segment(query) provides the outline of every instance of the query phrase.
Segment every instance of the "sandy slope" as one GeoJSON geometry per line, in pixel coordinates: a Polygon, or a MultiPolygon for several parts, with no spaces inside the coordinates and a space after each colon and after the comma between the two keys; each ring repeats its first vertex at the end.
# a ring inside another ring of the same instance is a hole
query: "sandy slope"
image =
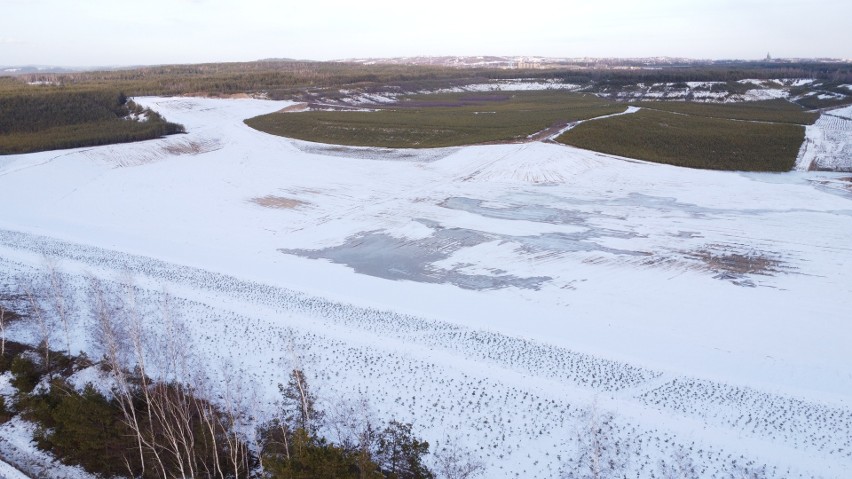
{"type": "MultiPolygon", "coordinates": [[[[0,158],[0,184],[7,199],[0,206],[0,254],[7,272],[41,266],[45,252],[58,258],[72,277],[92,271],[110,279],[129,269],[153,298],[165,283],[180,302],[202,356],[227,359],[254,378],[263,397],[271,401],[286,357],[284,343],[295,344],[326,396],[368,394],[379,413],[413,420],[426,438],[460,437],[490,463],[489,477],[551,477],[572,450],[578,408],[594,401],[619,415],[619,432],[643,455],[630,466],[644,477],[679,444],[692,445],[709,478],[741,456],[769,466],[772,477],[833,477],[852,466],[852,384],[848,298],[852,297],[852,200],[839,175],[824,173],[746,174],[692,170],[611,157],[558,145],[537,143],[416,151],[331,148],[266,135],[247,128],[241,119],[285,108],[286,103],[253,100],[171,99],[146,98],[140,102],[187,126],[188,135],[141,143],[0,158]]],[[[82,326],[78,345],[87,348],[82,326]]]]}

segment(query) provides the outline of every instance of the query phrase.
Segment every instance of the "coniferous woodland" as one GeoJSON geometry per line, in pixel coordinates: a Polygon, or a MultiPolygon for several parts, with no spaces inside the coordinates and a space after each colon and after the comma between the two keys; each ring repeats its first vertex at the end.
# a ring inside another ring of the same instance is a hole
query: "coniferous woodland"
{"type": "Polygon", "coordinates": [[[180,125],[168,122],[158,113],[138,105],[116,90],[71,87],[31,86],[0,90],[0,154],[12,154],[146,140],[183,132],[184,128],[180,125]]]}

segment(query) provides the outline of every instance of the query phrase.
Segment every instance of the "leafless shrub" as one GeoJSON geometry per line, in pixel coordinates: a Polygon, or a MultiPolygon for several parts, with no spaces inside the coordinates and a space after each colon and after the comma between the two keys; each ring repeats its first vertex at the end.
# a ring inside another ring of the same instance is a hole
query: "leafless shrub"
{"type": "Polygon", "coordinates": [[[663,479],[692,479],[698,476],[698,473],[692,457],[682,447],[675,452],[673,457],[669,460],[660,460],[659,465],[660,474],[663,479]]]}
{"type": "Polygon", "coordinates": [[[460,445],[460,441],[457,439],[446,438],[441,448],[434,452],[435,470],[439,478],[450,479],[472,479],[483,476],[486,469],[485,464],[480,458],[476,456],[469,450],[460,445]]]}
{"type": "Polygon", "coordinates": [[[740,252],[723,250],[716,251],[723,246],[717,245],[711,245],[711,247],[687,253],[687,256],[699,260],[706,268],[716,272],[720,272],[744,275],[751,274],[772,275],[781,271],[783,265],[782,261],[772,257],[767,253],[759,251],[740,252]]]}
{"type": "Polygon", "coordinates": [[[628,445],[618,436],[614,423],[614,418],[613,414],[600,412],[595,401],[581,416],[577,432],[577,450],[573,459],[563,466],[562,479],[615,479],[625,477],[629,459],[628,445]]]}
{"type": "Polygon", "coordinates": [[[39,346],[43,354],[45,366],[50,369],[50,364],[51,341],[53,337],[54,327],[53,323],[49,317],[42,302],[46,295],[43,284],[39,282],[37,278],[22,278],[17,282],[20,286],[22,295],[25,299],[25,304],[27,315],[36,324],[39,341],[39,346]]]}
{"type": "Polygon", "coordinates": [[[256,204],[267,208],[284,209],[294,209],[309,204],[301,200],[271,195],[261,197],[253,198],[249,201],[256,204]]]}

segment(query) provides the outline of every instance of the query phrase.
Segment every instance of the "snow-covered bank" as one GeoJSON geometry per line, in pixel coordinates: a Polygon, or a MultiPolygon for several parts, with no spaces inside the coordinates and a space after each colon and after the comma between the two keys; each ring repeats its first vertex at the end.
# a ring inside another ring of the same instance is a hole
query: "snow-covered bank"
{"type": "Polygon", "coordinates": [[[824,170],[846,172],[852,172],[852,105],[824,112],[814,124],[806,127],[806,137],[798,156],[795,169],[802,171],[815,170],[824,170]]]}

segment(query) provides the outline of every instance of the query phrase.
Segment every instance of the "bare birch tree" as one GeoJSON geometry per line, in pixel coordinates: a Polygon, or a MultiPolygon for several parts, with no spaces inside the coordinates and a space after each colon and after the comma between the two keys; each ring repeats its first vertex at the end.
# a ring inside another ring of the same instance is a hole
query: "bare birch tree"
{"type": "Polygon", "coordinates": [[[444,445],[435,451],[434,456],[435,469],[439,477],[443,479],[473,479],[478,477],[482,477],[485,472],[485,463],[478,457],[474,456],[470,450],[466,449],[460,445],[460,440],[448,438],[444,440],[444,445]]]}
{"type": "Polygon", "coordinates": [[[125,422],[135,436],[135,459],[125,458],[130,477],[156,477],[165,479],[199,477],[219,478],[246,477],[250,470],[250,452],[238,429],[244,406],[241,389],[232,375],[224,374],[224,392],[220,394],[211,386],[204,369],[193,361],[186,329],[169,295],[162,293],[153,317],[146,297],[129,276],[110,286],[94,277],[89,277],[89,294],[94,336],[101,345],[104,359],[114,379],[113,392],[121,410],[125,422]]]}
{"type": "Polygon", "coordinates": [[[567,479],[616,479],[625,477],[629,458],[629,452],[626,443],[618,439],[614,425],[614,418],[612,414],[599,412],[596,400],[582,415],[577,433],[577,450],[575,458],[563,467],[562,478],[567,479]]]}
{"type": "Polygon", "coordinates": [[[25,299],[27,307],[27,313],[30,318],[35,321],[39,342],[39,346],[42,350],[45,366],[49,372],[50,369],[50,353],[51,341],[53,333],[53,326],[41,302],[42,297],[44,293],[34,279],[30,278],[19,280],[22,294],[25,299]]]}
{"type": "Polygon", "coordinates": [[[137,413],[136,406],[137,388],[126,371],[131,354],[128,350],[130,347],[127,336],[127,325],[122,323],[113,301],[108,295],[103,282],[91,274],[89,280],[89,290],[90,306],[93,323],[93,335],[95,342],[102,348],[104,360],[107,364],[114,381],[113,393],[119,405],[125,422],[135,435],[140,471],[133,470],[129,460],[125,461],[130,476],[144,476],[147,469],[147,455],[150,454],[154,461],[160,477],[165,477],[165,466],[159,456],[158,451],[151,441],[147,429],[143,425],[143,418],[137,413]]]}
{"type": "Polygon", "coordinates": [[[735,465],[730,473],[730,479],[766,479],[767,475],[766,470],[766,466],[745,465],[739,464],[741,465],[735,465]]]}
{"type": "Polygon", "coordinates": [[[692,479],[698,476],[698,474],[693,459],[685,449],[679,448],[670,460],[660,460],[659,465],[660,474],[663,479],[692,479]]]}
{"type": "Polygon", "coordinates": [[[51,311],[60,322],[63,328],[65,337],[65,349],[68,354],[71,355],[70,334],[71,323],[73,320],[73,295],[65,278],[59,269],[57,261],[49,257],[45,257],[45,267],[47,276],[46,281],[45,293],[46,299],[51,311]]]}
{"type": "Polygon", "coordinates": [[[345,450],[354,453],[359,472],[359,478],[364,479],[374,477],[377,472],[372,457],[378,443],[380,431],[377,426],[378,421],[367,397],[362,396],[355,401],[339,400],[330,406],[324,420],[324,426],[330,430],[336,440],[335,442],[345,450]]]}
{"type": "Polygon", "coordinates": [[[5,352],[6,334],[5,330],[6,322],[6,310],[1,303],[0,306],[0,358],[5,357],[5,352]]]}

